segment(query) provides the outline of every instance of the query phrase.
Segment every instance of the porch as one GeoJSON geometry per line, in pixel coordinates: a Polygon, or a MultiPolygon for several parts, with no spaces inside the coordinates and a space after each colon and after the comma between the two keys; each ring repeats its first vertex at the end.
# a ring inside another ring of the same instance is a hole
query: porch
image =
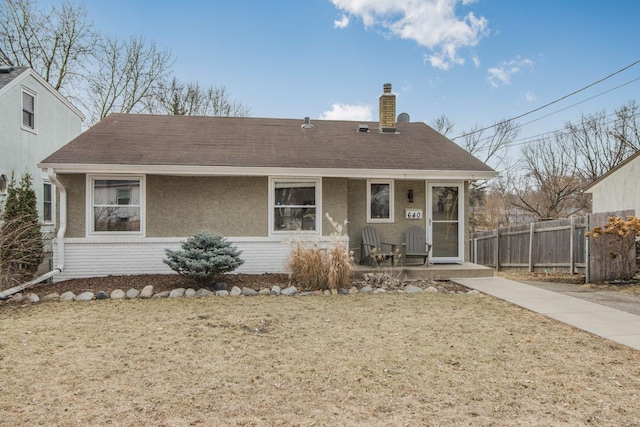
{"type": "Polygon", "coordinates": [[[494,276],[494,269],[492,268],[468,262],[457,264],[445,264],[413,265],[401,265],[391,266],[389,262],[376,267],[365,265],[357,265],[354,271],[354,276],[361,276],[368,273],[372,273],[383,272],[403,279],[414,280],[449,280],[453,278],[465,278],[488,277],[494,276]]]}

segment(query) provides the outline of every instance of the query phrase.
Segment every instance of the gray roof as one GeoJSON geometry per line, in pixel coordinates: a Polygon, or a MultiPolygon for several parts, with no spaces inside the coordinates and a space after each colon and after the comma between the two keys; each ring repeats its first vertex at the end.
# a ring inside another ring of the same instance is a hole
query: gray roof
{"type": "Polygon", "coordinates": [[[27,67],[8,67],[3,65],[0,68],[4,68],[6,70],[11,70],[10,72],[6,72],[0,71],[0,89],[1,89],[12,81],[26,70],[29,68],[27,67]]]}
{"type": "Polygon", "coordinates": [[[155,165],[251,168],[368,169],[430,171],[465,171],[493,173],[491,168],[424,123],[397,123],[397,133],[380,133],[377,122],[361,122],[318,120],[312,121],[313,129],[302,128],[303,119],[281,119],[122,114],[111,114],[44,160],[41,165],[55,168],[64,165],[93,165],[129,165],[134,166],[155,165]],[[367,124],[370,132],[357,132],[361,124],[367,124]]]}

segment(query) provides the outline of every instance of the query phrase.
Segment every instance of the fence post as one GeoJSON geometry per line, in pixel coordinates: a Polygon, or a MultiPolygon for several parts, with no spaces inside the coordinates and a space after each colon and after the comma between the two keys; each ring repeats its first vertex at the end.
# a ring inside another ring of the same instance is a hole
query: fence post
{"type": "Polygon", "coordinates": [[[496,229],[496,233],[495,254],[495,267],[496,271],[500,271],[500,256],[499,251],[500,247],[499,240],[500,235],[499,231],[499,227],[497,228],[496,229]]]}
{"type": "Polygon", "coordinates": [[[570,250],[569,259],[570,264],[569,273],[572,275],[576,274],[575,273],[575,265],[574,248],[575,240],[574,242],[575,236],[574,238],[575,232],[575,217],[571,217],[570,220],[570,237],[569,252],[570,250]]]}
{"type": "Polygon", "coordinates": [[[535,226],[535,222],[531,222],[530,225],[530,232],[529,253],[529,272],[533,272],[534,270],[533,250],[534,246],[535,226]]]}

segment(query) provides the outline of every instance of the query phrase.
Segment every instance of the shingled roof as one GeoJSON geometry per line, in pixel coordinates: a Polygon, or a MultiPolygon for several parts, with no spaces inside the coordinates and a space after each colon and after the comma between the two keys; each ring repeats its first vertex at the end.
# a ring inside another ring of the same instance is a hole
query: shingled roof
{"type": "Polygon", "coordinates": [[[29,68],[27,67],[12,67],[4,65],[0,65],[0,89],[1,89],[21,74],[29,68]]]}
{"type": "Polygon", "coordinates": [[[112,114],[42,161],[41,166],[62,170],[84,172],[98,171],[109,165],[119,165],[118,171],[129,170],[161,170],[157,166],[192,168],[239,168],[243,170],[254,168],[266,168],[274,172],[280,169],[347,170],[372,170],[429,172],[463,171],[468,179],[491,177],[494,170],[424,123],[397,123],[397,133],[379,133],[377,121],[368,123],[345,121],[312,121],[313,128],[302,127],[303,120],[287,119],[173,116],[163,115],[112,114]],[[368,124],[369,132],[358,132],[361,124],[368,124]]]}

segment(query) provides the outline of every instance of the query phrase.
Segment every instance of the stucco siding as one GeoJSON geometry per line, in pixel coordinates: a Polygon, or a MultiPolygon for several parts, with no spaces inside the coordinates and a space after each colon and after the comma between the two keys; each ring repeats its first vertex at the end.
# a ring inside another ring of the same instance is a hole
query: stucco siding
{"type": "Polygon", "coordinates": [[[146,228],[148,237],[176,237],[192,235],[201,230],[207,230],[227,236],[257,236],[266,237],[268,233],[267,217],[268,209],[268,181],[266,177],[191,177],[157,176],[149,175],[146,179],[146,228]]]}
{"type": "Polygon", "coordinates": [[[621,211],[623,210],[634,209],[637,216],[640,212],[640,188],[637,183],[640,178],[640,157],[637,157],[625,165],[614,171],[611,174],[594,185],[589,191],[592,195],[592,212],[596,213],[601,212],[621,211]]]}
{"type": "MultiPolygon", "coordinates": [[[[322,228],[324,236],[330,236],[334,231],[333,227],[324,214],[328,214],[340,225],[344,225],[344,221],[348,218],[348,180],[343,178],[324,178],[322,182],[323,200],[323,223],[322,228]]],[[[348,233],[349,223],[343,230],[343,235],[348,233]]]]}
{"type": "MultiPolygon", "coordinates": [[[[84,237],[86,230],[86,175],[82,174],[68,174],[66,175],[59,175],[58,179],[65,188],[67,195],[67,227],[65,236],[73,238],[78,237],[84,237]]],[[[57,207],[58,212],[56,216],[59,221],[59,211],[60,207],[58,202],[57,207]]]]}

